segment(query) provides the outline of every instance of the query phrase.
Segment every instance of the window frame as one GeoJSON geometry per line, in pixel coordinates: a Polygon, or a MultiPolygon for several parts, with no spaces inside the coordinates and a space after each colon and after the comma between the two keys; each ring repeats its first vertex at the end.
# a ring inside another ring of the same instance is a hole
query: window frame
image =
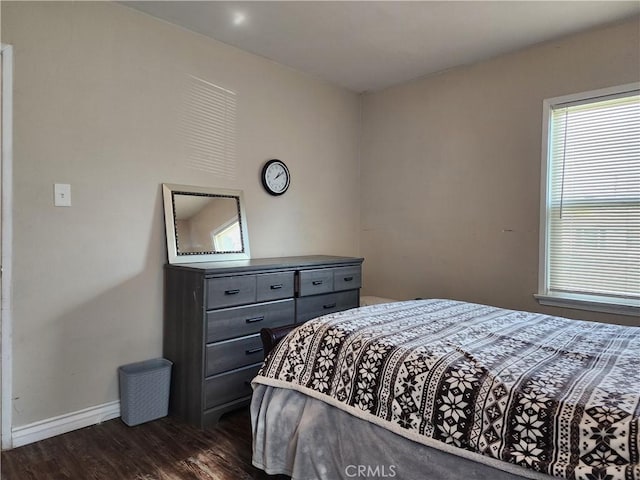
{"type": "Polygon", "coordinates": [[[240,238],[242,238],[241,228],[239,219],[234,217],[224,222],[222,225],[211,232],[212,244],[214,246],[214,250],[223,251],[224,249],[219,246],[216,237],[226,232],[232,228],[236,225],[238,226],[238,230],[240,238]]]}
{"type": "Polygon", "coordinates": [[[549,292],[549,249],[548,218],[550,187],[551,180],[549,175],[551,155],[550,133],[552,108],[561,104],[591,103],[597,101],[601,97],[605,97],[630,93],[640,90],[640,81],[627,84],[555,97],[543,100],[541,174],[539,258],[538,293],[533,295],[541,305],[569,308],[616,314],[636,316],[640,315],[640,300],[609,297],[594,295],[549,292]]]}

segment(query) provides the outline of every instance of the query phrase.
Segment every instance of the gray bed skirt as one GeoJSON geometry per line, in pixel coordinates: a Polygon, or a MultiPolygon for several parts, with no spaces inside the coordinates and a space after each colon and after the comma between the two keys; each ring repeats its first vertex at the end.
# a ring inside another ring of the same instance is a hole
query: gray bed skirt
{"type": "Polygon", "coordinates": [[[253,435],[253,465],[270,474],[283,474],[291,476],[293,480],[382,479],[415,480],[496,480],[549,479],[555,478],[516,466],[464,451],[464,453],[489,464],[483,463],[418,443],[366,421],[357,418],[339,409],[295,391],[258,384],[254,384],[251,412],[253,435]]]}

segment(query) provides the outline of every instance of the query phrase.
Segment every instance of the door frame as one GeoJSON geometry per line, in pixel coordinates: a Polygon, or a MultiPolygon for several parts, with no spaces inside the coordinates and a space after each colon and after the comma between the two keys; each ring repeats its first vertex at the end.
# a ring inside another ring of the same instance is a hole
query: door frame
{"type": "Polygon", "coordinates": [[[2,65],[2,114],[0,171],[1,205],[0,212],[1,220],[0,241],[2,242],[0,260],[1,287],[0,292],[0,367],[1,413],[0,417],[1,429],[1,449],[8,449],[13,447],[12,430],[12,399],[13,395],[12,386],[12,311],[11,306],[12,284],[12,240],[13,236],[12,209],[12,190],[13,186],[12,177],[13,153],[13,46],[0,43],[0,53],[2,65]]]}

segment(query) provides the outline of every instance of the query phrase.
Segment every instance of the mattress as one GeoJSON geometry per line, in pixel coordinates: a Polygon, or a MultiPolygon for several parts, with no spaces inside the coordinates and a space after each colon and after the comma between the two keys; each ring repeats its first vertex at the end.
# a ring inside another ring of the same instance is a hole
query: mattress
{"type": "Polygon", "coordinates": [[[411,441],[510,471],[513,466],[538,474],[570,479],[640,480],[638,423],[640,415],[640,329],[582,321],[461,302],[435,299],[372,305],[311,320],[294,331],[271,352],[253,384],[293,390],[411,441]]]}

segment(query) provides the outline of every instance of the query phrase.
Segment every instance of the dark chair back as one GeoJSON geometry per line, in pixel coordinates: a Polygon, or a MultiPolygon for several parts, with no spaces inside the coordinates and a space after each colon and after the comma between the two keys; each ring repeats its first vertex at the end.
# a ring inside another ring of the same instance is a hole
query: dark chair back
{"type": "Polygon", "coordinates": [[[264,352],[265,358],[271,350],[276,346],[279,341],[283,338],[291,331],[299,325],[287,325],[282,327],[270,328],[265,328],[261,329],[260,334],[264,352]]]}

